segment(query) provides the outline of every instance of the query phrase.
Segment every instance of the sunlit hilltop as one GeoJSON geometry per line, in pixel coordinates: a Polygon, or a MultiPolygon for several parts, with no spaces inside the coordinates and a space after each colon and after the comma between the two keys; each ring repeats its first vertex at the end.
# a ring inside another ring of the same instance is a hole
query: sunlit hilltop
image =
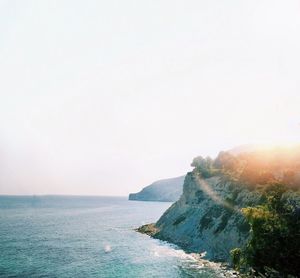
{"type": "Polygon", "coordinates": [[[264,184],[275,181],[280,182],[290,187],[300,187],[300,144],[286,144],[282,145],[270,144],[269,145],[264,144],[260,145],[246,145],[237,147],[225,152],[223,151],[219,153],[215,160],[209,158],[196,157],[191,165],[201,168],[204,164],[205,174],[207,169],[209,174],[209,172],[214,173],[221,171],[241,182],[254,185],[264,184]]]}

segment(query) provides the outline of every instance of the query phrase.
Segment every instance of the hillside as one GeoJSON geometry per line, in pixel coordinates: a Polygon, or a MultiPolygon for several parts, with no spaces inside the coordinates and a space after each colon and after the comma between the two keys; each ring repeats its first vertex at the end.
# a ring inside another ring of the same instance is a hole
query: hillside
{"type": "Polygon", "coordinates": [[[296,275],[299,270],[296,266],[300,258],[300,185],[299,181],[300,163],[300,152],[297,148],[292,150],[281,149],[243,153],[234,156],[227,152],[221,152],[216,159],[198,157],[194,159],[192,165],[195,169],[186,175],[181,198],[169,208],[155,224],[143,226],[139,230],[154,237],[174,243],[190,252],[205,253],[205,257],[212,260],[232,263],[238,269],[248,269],[253,268],[262,273],[269,269],[273,269],[279,273],[296,275]]]}
{"type": "Polygon", "coordinates": [[[137,193],[133,193],[129,194],[129,200],[144,201],[160,201],[173,202],[177,201],[182,193],[183,184],[185,176],[180,176],[180,177],[165,179],[157,181],[148,186],[147,186],[137,193]]]}

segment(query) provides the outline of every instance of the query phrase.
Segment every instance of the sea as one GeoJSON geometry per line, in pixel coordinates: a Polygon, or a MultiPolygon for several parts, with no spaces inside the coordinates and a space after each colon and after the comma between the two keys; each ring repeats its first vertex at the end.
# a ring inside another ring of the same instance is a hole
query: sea
{"type": "Polygon", "coordinates": [[[221,265],[201,259],[199,254],[188,254],[176,246],[150,237],[146,235],[138,233],[134,229],[146,223],[154,223],[172,203],[162,202],[151,202],[129,201],[124,197],[54,196],[0,196],[0,277],[82,277],[86,278],[93,277],[109,278],[122,277],[128,278],[133,277],[143,278],[152,277],[233,277],[232,273],[221,265]]]}

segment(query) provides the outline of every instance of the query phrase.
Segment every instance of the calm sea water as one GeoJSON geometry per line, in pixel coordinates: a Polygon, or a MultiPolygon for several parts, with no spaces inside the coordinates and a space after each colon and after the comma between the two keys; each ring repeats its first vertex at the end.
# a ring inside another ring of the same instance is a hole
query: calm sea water
{"type": "Polygon", "coordinates": [[[0,196],[0,277],[132,277],[224,277],[230,276],[227,272],[215,265],[198,259],[169,244],[135,232],[133,229],[143,224],[156,221],[159,217],[171,204],[156,202],[137,202],[129,201],[125,198],[107,197],[42,196],[36,197],[22,197],[0,196]]]}

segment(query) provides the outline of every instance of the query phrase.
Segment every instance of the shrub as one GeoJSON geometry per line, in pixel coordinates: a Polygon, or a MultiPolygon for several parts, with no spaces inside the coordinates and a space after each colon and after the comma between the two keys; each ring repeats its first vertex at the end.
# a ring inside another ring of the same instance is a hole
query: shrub
{"type": "Polygon", "coordinates": [[[283,196],[287,189],[285,185],[274,183],[267,186],[265,190],[265,202],[262,206],[244,208],[242,211],[249,223],[251,228],[250,233],[251,237],[247,245],[240,253],[236,249],[232,250],[232,256],[233,264],[236,268],[245,267],[253,267],[257,273],[266,273],[267,269],[272,269],[279,272],[284,276],[289,275],[298,275],[300,272],[300,219],[297,212],[300,206],[299,202],[292,202],[283,196]]]}

